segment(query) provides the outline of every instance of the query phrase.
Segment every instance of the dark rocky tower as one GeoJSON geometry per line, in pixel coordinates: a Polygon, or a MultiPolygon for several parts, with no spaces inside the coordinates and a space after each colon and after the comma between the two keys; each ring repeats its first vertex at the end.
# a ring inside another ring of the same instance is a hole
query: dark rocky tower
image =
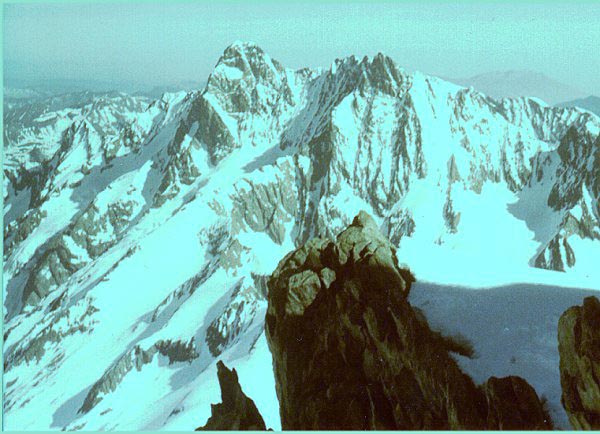
{"type": "Polygon", "coordinates": [[[362,211],[347,229],[340,233],[335,241],[317,238],[282,259],[269,282],[269,306],[266,318],[266,332],[273,359],[283,429],[299,430],[316,429],[376,429],[380,430],[411,429],[549,429],[551,425],[533,388],[520,377],[491,378],[480,388],[463,373],[448,352],[448,340],[430,330],[425,319],[412,308],[406,299],[414,279],[410,272],[398,265],[394,248],[381,234],[373,219],[362,211]]]}

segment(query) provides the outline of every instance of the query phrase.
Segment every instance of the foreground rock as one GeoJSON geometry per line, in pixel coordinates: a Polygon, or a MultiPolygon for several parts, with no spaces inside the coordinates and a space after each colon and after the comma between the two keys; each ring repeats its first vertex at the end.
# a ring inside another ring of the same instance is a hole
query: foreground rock
{"type": "Polygon", "coordinates": [[[414,277],[398,265],[393,247],[382,235],[371,217],[361,212],[349,227],[338,236],[336,241],[314,239],[282,260],[269,281],[269,304],[266,320],[266,332],[273,359],[283,430],[333,429],[550,429],[550,424],[534,389],[519,377],[492,378],[482,387],[476,386],[449,354],[450,342],[429,329],[426,321],[406,301],[414,277]]]}
{"type": "Polygon", "coordinates": [[[586,297],[582,306],[575,306],[568,309],[559,319],[558,332],[562,394],[562,402],[574,429],[600,430],[600,301],[595,297],[586,297]]]}
{"type": "Polygon", "coordinates": [[[220,360],[217,365],[218,371],[218,377],[221,390],[222,403],[211,405],[212,414],[205,426],[197,428],[196,431],[229,430],[266,430],[265,423],[253,401],[244,394],[238,381],[238,377],[235,369],[229,370],[220,360]]]}

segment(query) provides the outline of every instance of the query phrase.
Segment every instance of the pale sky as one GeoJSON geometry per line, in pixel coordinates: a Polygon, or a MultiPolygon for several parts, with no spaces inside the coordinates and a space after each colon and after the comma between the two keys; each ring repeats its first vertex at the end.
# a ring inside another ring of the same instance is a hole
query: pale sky
{"type": "Polygon", "coordinates": [[[291,68],[329,66],[335,58],[354,54],[360,57],[383,52],[407,69],[453,78],[469,77],[483,72],[524,69],[537,71],[591,94],[600,95],[600,2],[575,3],[539,2],[526,4],[511,2],[422,3],[399,2],[374,3],[312,2],[303,3],[277,2],[229,2],[207,1],[177,3],[164,1],[160,3],[104,3],[4,4],[4,78],[128,81],[150,84],[167,84],[183,80],[204,81],[227,46],[236,40],[254,41],[281,63],[291,68]]]}

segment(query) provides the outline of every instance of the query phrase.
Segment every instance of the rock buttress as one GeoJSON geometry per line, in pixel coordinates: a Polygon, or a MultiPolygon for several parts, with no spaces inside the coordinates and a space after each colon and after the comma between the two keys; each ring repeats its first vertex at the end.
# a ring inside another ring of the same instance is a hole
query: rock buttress
{"type": "Polygon", "coordinates": [[[398,265],[394,248],[382,235],[371,217],[362,211],[335,241],[315,238],[283,259],[268,282],[269,302],[265,326],[269,346],[272,353],[283,430],[336,429],[548,429],[549,422],[535,391],[522,379],[514,377],[500,379],[492,378],[480,388],[464,373],[450,355],[444,339],[430,330],[425,319],[412,309],[407,299],[413,278],[410,272],[398,265]]]}
{"type": "Polygon", "coordinates": [[[595,297],[588,297],[584,299],[583,306],[574,306],[565,311],[559,320],[558,329],[558,334],[560,361],[560,372],[562,391],[562,403],[574,429],[599,430],[600,426],[600,301],[595,297]]]}
{"type": "Polygon", "coordinates": [[[217,365],[219,382],[221,390],[222,403],[211,405],[212,413],[205,426],[197,428],[196,431],[233,430],[266,430],[265,423],[256,406],[253,401],[244,394],[238,381],[238,377],[235,369],[229,370],[220,360],[217,365]]]}

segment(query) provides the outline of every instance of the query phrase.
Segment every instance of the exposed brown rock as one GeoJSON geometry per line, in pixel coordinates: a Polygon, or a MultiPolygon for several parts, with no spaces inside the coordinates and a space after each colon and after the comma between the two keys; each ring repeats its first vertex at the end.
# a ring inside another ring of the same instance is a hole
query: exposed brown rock
{"type": "Polygon", "coordinates": [[[448,353],[448,341],[430,330],[425,319],[412,309],[407,298],[413,278],[410,272],[398,265],[393,247],[381,234],[371,217],[362,211],[336,240],[314,239],[282,260],[269,281],[269,304],[266,320],[266,332],[273,359],[283,430],[337,429],[548,429],[550,425],[535,391],[522,379],[515,377],[500,379],[492,378],[482,387],[476,386],[448,353]]]}
{"type": "Polygon", "coordinates": [[[502,430],[546,430],[551,428],[551,422],[534,389],[522,378],[515,376],[500,378],[490,377],[483,387],[488,407],[487,427],[502,430]]]}
{"type": "Polygon", "coordinates": [[[565,311],[559,320],[558,329],[558,335],[560,359],[560,368],[562,392],[562,403],[574,429],[600,430],[600,301],[595,297],[588,297],[584,299],[583,306],[574,306],[565,311]]]}
{"type": "Polygon", "coordinates": [[[229,430],[266,430],[265,423],[253,401],[244,394],[238,381],[238,377],[235,369],[229,370],[220,360],[217,365],[219,382],[221,390],[222,403],[211,405],[212,414],[205,426],[197,428],[196,431],[229,430]]]}

